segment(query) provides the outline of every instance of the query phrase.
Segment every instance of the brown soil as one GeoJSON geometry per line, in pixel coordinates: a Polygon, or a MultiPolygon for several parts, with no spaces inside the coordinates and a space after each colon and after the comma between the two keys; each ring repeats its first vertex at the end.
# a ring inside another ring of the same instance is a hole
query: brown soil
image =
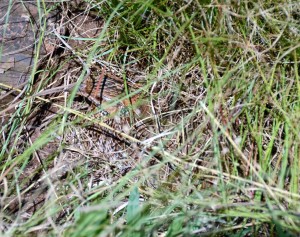
{"type": "MultiPolygon", "coordinates": [[[[87,165],[91,180],[91,184],[95,185],[102,180],[114,180],[125,174],[131,169],[135,167],[137,161],[144,151],[139,151],[135,143],[131,143],[119,135],[126,130],[126,134],[135,137],[143,134],[146,127],[143,123],[137,123],[133,126],[136,121],[131,118],[140,118],[148,113],[148,107],[140,104],[140,95],[124,100],[104,111],[98,111],[103,102],[108,103],[113,98],[124,96],[123,72],[119,67],[99,60],[92,63],[73,104],[73,108],[93,119],[100,119],[113,128],[116,132],[83,120],[66,128],[63,137],[55,139],[39,150],[29,159],[19,178],[26,190],[21,205],[16,197],[6,200],[7,210],[11,213],[22,213],[25,217],[29,217],[42,205],[48,194],[48,189],[46,183],[40,181],[45,172],[50,173],[53,184],[63,181],[67,175],[82,165],[87,165]],[[122,117],[121,111],[129,106],[134,108],[133,114],[122,117]]],[[[56,15],[47,16],[46,34],[40,52],[38,67],[43,71],[31,77],[33,64],[41,27],[38,23],[40,19],[38,15],[37,6],[30,3],[25,3],[25,8],[22,4],[14,2],[10,12],[7,4],[0,4],[1,16],[9,12],[8,24],[5,24],[5,17],[1,19],[2,42],[2,54],[0,66],[0,87],[3,99],[0,103],[0,115],[5,117],[3,124],[7,123],[9,117],[12,113],[8,108],[15,108],[14,104],[19,100],[19,92],[9,90],[8,86],[22,89],[27,82],[32,79],[33,88],[39,95],[46,99],[50,98],[53,103],[36,100],[31,114],[26,118],[27,122],[23,132],[19,136],[16,153],[21,154],[25,148],[24,143],[34,143],[52,120],[51,119],[62,112],[53,104],[64,105],[65,101],[55,98],[62,98],[64,94],[72,89],[84,68],[84,64],[80,57],[75,56],[79,52],[83,53],[94,42],[88,41],[75,40],[71,38],[97,38],[101,32],[104,21],[96,17],[81,12],[62,14],[57,11],[56,15]]],[[[131,77],[130,72],[126,72],[129,90],[139,88],[141,84],[139,80],[144,75],[136,73],[131,77]]],[[[68,121],[72,121],[79,118],[71,114],[68,121]]]]}
{"type": "Polygon", "coordinates": [[[10,86],[21,89],[29,81],[34,63],[35,54],[39,54],[39,60],[42,61],[44,57],[48,54],[51,49],[51,34],[50,30],[46,31],[46,34],[40,48],[38,45],[43,26],[39,24],[41,18],[42,19],[46,21],[48,26],[50,22],[55,22],[57,17],[56,13],[52,12],[51,15],[46,15],[42,18],[39,17],[38,13],[38,9],[34,2],[28,2],[12,1],[12,5],[7,1],[1,1],[0,4],[0,28],[0,79],[0,108],[7,108],[9,102],[15,99],[17,95],[13,91],[6,93],[9,91],[8,87],[10,86]]]}

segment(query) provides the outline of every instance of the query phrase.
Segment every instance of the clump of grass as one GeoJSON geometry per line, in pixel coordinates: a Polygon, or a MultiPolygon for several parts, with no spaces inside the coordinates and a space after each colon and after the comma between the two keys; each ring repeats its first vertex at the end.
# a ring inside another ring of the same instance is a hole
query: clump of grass
{"type": "MultiPolygon", "coordinates": [[[[290,236],[299,234],[299,156],[299,68],[299,3],[282,1],[231,2],[207,1],[98,1],[88,0],[80,4],[66,2],[57,4],[67,25],[79,15],[90,15],[95,21],[100,17],[104,25],[97,38],[92,39],[70,36],[63,36],[68,42],[81,41],[85,48],[72,46],[59,55],[44,73],[45,85],[58,81],[63,70],[57,67],[57,60],[73,61],[77,79],[83,81],[94,61],[117,68],[141,87],[136,91],[126,91],[124,97],[140,93],[144,94],[141,103],[148,108],[146,117],[133,120],[129,128],[113,128],[95,117],[95,111],[83,111],[82,102],[73,98],[63,101],[55,98],[25,97],[10,121],[2,130],[1,175],[2,195],[1,230],[9,235],[25,234],[79,236],[150,236],[154,235],[175,236],[181,235],[238,236],[290,236]],[[27,114],[35,111],[43,111],[57,107],[52,116],[47,113],[41,117],[40,132],[33,129],[34,141],[25,128],[31,124],[27,114]],[[93,124],[101,129],[95,135],[85,134],[93,124]],[[101,150],[102,142],[107,146],[109,140],[113,153],[106,153],[101,150]],[[31,200],[40,200],[35,208],[28,206],[31,200]],[[35,166],[31,164],[36,158],[40,163],[35,166]],[[114,134],[113,139],[107,134],[114,134]]],[[[122,99],[118,98],[111,104],[118,104],[122,99]]]]}

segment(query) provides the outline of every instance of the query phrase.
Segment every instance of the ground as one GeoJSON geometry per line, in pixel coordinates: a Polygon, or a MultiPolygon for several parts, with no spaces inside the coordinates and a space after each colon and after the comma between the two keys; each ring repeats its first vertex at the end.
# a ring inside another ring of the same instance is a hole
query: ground
{"type": "Polygon", "coordinates": [[[299,224],[300,177],[299,143],[300,96],[299,64],[300,4],[296,1],[170,1],[88,1],[32,2],[11,1],[0,4],[1,17],[0,84],[1,92],[0,111],[1,121],[0,230],[2,235],[11,236],[26,235],[49,236],[199,236],[296,236],[300,233],[299,224]]]}

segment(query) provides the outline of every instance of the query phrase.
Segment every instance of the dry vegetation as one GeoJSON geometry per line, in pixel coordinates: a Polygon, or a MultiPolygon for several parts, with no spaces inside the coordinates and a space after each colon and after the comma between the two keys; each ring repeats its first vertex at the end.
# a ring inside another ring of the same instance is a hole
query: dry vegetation
{"type": "Polygon", "coordinates": [[[299,38],[300,5],[298,1],[182,1],[113,1],[88,0],[84,1],[63,1],[46,5],[41,0],[41,20],[45,22],[45,34],[40,35],[47,49],[47,55],[39,59],[28,84],[18,99],[11,102],[9,116],[1,130],[1,194],[0,231],[8,236],[28,235],[79,236],[191,236],[195,235],[222,236],[292,236],[300,233],[300,188],[299,121],[300,117],[299,38]]]}

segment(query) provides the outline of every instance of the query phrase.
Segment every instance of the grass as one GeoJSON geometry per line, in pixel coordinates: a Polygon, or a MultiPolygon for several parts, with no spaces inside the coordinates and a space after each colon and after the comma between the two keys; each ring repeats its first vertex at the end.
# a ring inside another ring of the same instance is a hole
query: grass
{"type": "MultiPolygon", "coordinates": [[[[299,185],[300,178],[299,139],[300,91],[299,64],[300,53],[299,34],[300,4],[296,1],[200,1],[154,1],[111,1],[87,0],[79,3],[64,1],[49,5],[40,0],[42,25],[49,12],[58,10],[62,26],[68,28],[68,34],[49,32],[55,40],[59,53],[47,55],[39,64],[36,56],[30,82],[24,94],[15,104],[15,109],[1,129],[1,202],[0,227],[1,235],[10,236],[36,235],[41,236],[269,236],[297,236],[300,232],[299,185]],[[90,109],[90,101],[77,95],[82,83],[96,71],[95,64],[112,68],[124,81],[126,92],[100,109],[106,110],[135,95],[140,95],[137,104],[129,107],[130,121],[127,126],[115,126],[113,117],[98,119],[99,108],[90,109]],[[83,20],[78,16],[90,16],[100,29],[95,38],[72,34],[83,20]],[[56,88],[69,82],[77,82],[71,93],[59,90],[47,95],[35,96],[46,88],[56,88]],[[137,116],[135,106],[147,110],[143,116],[137,116]],[[129,79],[139,86],[134,89],[128,87],[129,79]]],[[[40,35],[40,43],[48,35],[40,35]]]]}

